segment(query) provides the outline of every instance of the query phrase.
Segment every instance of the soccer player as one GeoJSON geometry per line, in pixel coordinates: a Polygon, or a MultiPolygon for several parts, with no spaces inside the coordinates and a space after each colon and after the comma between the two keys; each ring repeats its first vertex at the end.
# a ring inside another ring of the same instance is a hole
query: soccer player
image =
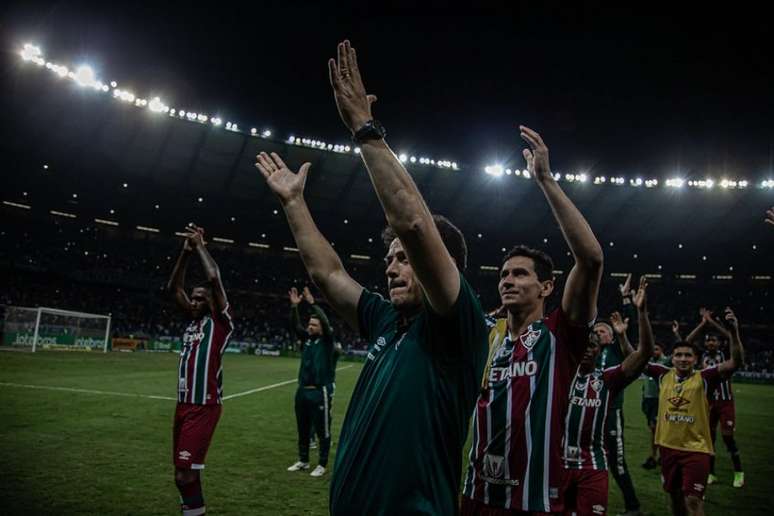
{"type": "MultiPolygon", "coordinates": [[[[609,461],[613,466],[610,471],[623,496],[625,508],[624,516],[636,516],[640,514],[640,503],[636,495],[632,480],[625,458],[623,398],[623,390],[619,390],[613,398],[609,416],[606,420],[605,438],[609,461]]],[[[594,326],[594,331],[600,339],[601,351],[597,360],[597,366],[604,369],[620,364],[634,350],[627,337],[628,323],[630,319],[637,319],[632,302],[632,298],[635,293],[631,288],[631,281],[632,275],[628,274],[624,284],[618,286],[622,299],[622,307],[625,317],[617,312],[612,313],[610,323],[603,321],[598,321],[594,326]]]]}
{"type": "Polygon", "coordinates": [[[178,401],[174,417],[173,438],[173,460],[175,467],[175,481],[181,497],[181,508],[183,516],[194,516],[205,514],[205,505],[201,485],[200,471],[205,468],[205,457],[222,409],[222,357],[234,328],[231,309],[222,283],[218,267],[206,247],[204,240],[204,229],[190,225],[185,231],[185,240],[167,287],[180,309],[190,320],[184,334],[178,369],[178,401]],[[207,282],[192,289],[190,299],[185,290],[185,275],[189,257],[195,253],[199,258],[204,270],[207,282]]]}
{"type": "MultiPolygon", "coordinates": [[[[642,391],[642,398],[641,409],[646,418],[647,424],[651,432],[651,453],[641,466],[646,469],[655,469],[659,463],[658,452],[658,448],[655,444],[655,432],[658,413],[658,406],[659,390],[657,382],[653,378],[647,377],[643,380],[642,391]]],[[[655,344],[651,361],[658,364],[667,365],[670,359],[663,352],[663,348],[660,344],[655,344]]]]}
{"type": "Polygon", "coordinates": [[[302,259],[312,279],[336,312],[369,342],[369,353],[353,392],[340,435],[330,487],[330,511],[332,515],[457,514],[462,452],[487,355],[487,324],[477,297],[463,276],[467,252],[463,234],[444,217],[432,216],[410,175],[384,141],[384,128],[372,118],[370,105],[376,98],[366,94],[359,71],[355,51],[348,41],[338,44],[338,59],[329,61],[330,78],[339,114],[356,141],[389,225],[383,236],[388,249],[385,259],[389,301],[364,288],[349,275],[334,250],[315,225],[302,194],[310,164],[304,163],[297,174],[292,173],[277,155],[259,154],[257,166],[281,202],[302,259]]]}
{"type": "MultiPolygon", "coordinates": [[[[734,472],[733,487],[740,488],[744,486],[744,473],[742,468],[740,455],[734,435],[735,429],[735,404],[730,377],[720,382],[715,390],[709,394],[710,420],[710,430],[713,447],[716,439],[717,427],[719,422],[722,438],[726,448],[731,456],[734,472]]],[[[700,360],[700,368],[712,367],[726,360],[726,355],[720,348],[722,334],[730,341],[729,332],[714,320],[710,311],[703,309],[701,322],[688,337],[689,341],[695,342],[700,334],[705,331],[704,350],[700,360]]],[[[715,471],[715,455],[710,458],[710,472],[707,482],[709,486],[718,481],[715,471]]]]}
{"type": "MultiPolygon", "coordinates": [[[[606,420],[613,407],[611,400],[640,375],[653,353],[653,335],[648,316],[646,296],[647,282],[643,275],[633,301],[638,313],[639,343],[637,350],[630,353],[620,364],[603,369],[598,366],[597,357],[600,352],[599,332],[594,331],[590,336],[588,345],[572,384],[563,448],[563,458],[565,471],[565,514],[582,516],[601,515],[606,514],[608,493],[608,453],[605,436],[606,420]]],[[[619,323],[624,324],[619,318],[614,320],[614,326],[619,323]]]]}
{"type": "Polygon", "coordinates": [[[297,336],[302,335],[307,336],[302,348],[302,355],[299,371],[298,386],[295,397],[295,410],[298,434],[299,461],[288,467],[288,471],[309,470],[309,451],[312,435],[312,425],[320,442],[318,466],[309,474],[313,477],[321,477],[326,471],[331,441],[331,415],[335,383],[335,367],[339,351],[334,342],[333,331],[325,313],[315,300],[308,288],[304,288],[302,297],[294,286],[289,293],[291,305],[291,328],[297,336]],[[299,306],[302,300],[306,300],[312,312],[305,330],[300,323],[299,306]]]}
{"type": "Polygon", "coordinates": [[[663,487],[671,496],[673,515],[704,516],[703,501],[711,458],[714,453],[710,432],[708,394],[714,390],[722,380],[730,377],[737,368],[742,366],[744,359],[737,318],[730,308],[725,309],[725,320],[731,327],[730,359],[699,371],[694,369],[699,357],[698,347],[689,341],[675,344],[672,355],[672,368],[658,364],[648,364],[646,374],[659,380],[659,411],[656,432],[656,444],[660,447],[663,487]]]}
{"type": "Polygon", "coordinates": [[[521,125],[521,137],[530,145],[523,152],[530,173],[545,196],[575,260],[567,278],[560,306],[545,316],[545,302],[554,289],[553,262],[545,252],[518,245],[506,255],[501,267],[498,289],[508,319],[498,320],[490,335],[490,360],[474,414],[473,439],[463,491],[462,514],[494,516],[510,514],[557,512],[562,510],[562,440],[570,385],[587,346],[589,329],[596,315],[596,304],[603,266],[603,251],[585,219],[562,190],[550,172],[548,149],[539,134],[521,125]]]}

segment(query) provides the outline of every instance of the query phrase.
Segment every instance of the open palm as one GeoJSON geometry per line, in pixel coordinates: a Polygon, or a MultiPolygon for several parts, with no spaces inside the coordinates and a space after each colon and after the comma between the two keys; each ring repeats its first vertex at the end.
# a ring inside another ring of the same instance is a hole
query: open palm
{"type": "Polygon", "coordinates": [[[297,173],[292,172],[276,153],[269,154],[262,152],[255,158],[257,159],[256,166],[260,171],[266,180],[269,187],[279,198],[283,204],[287,203],[295,199],[302,198],[308,171],[311,165],[310,163],[304,163],[297,173]]]}

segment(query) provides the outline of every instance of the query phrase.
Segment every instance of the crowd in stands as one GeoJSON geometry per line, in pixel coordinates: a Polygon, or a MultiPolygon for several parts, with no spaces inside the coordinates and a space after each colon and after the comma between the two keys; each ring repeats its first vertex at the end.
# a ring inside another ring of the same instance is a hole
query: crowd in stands
{"type": "MultiPolygon", "coordinates": [[[[178,315],[164,289],[181,245],[180,239],[136,231],[121,231],[114,228],[55,219],[42,223],[12,224],[0,230],[0,305],[36,307],[40,306],[112,315],[112,336],[152,338],[181,335],[185,323],[178,315]]],[[[237,323],[232,340],[289,347],[297,344],[290,332],[288,289],[310,284],[297,253],[210,243],[211,252],[217,262],[232,305],[237,323]]],[[[726,305],[733,306],[741,320],[748,352],[747,369],[758,371],[774,371],[774,355],[769,347],[774,330],[770,316],[774,307],[766,286],[734,282],[723,284],[699,281],[679,283],[651,280],[651,314],[657,338],[668,346],[672,343],[671,322],[677,319],[685,336],[699,321],[699,307],[707,307],[718,312],[726,305]]],[[[465,275],[477,291],[486,310],[497,309],[497,273],[472,266],[465,275]]],[[[347,263],[349,272],[367,288],[385,294],[384,269],[379,259],[368,262],[347,263]]],[[[620,308],[619,278],[606,275],[600,295],[600,318],[620,308]]],[[[345,349],[362,349],[366,342],[328,310],[338,337],[345,349]]],[[[204,278],[196,263],[189,268],[188,284],[192,286],[204,278]]]]}

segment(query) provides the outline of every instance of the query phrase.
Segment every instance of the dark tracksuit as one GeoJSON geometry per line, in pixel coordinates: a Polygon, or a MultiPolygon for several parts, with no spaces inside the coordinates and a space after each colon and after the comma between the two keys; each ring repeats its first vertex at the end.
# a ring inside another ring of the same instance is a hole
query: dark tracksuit
{"type": "Polygon", "coordinates": [[[311,304],[312,316],[320,319],[323,329],[323,335],[311,338],[301,324],[297,305],[291,309],[291,326],[295,333],[308,337],[303,345],[299,371],[298,386],[295,397],[295,409],[298,433],[299,461],[309,463],[309,447],[313,425],[319,440],[319,464],[325,468],[327,464],[331,441],[331,421],[332,405],[335,383],[335,369],[338,356],[338,352],[334,344],[332,329],[326,315],[318,305],[311,304]]]}

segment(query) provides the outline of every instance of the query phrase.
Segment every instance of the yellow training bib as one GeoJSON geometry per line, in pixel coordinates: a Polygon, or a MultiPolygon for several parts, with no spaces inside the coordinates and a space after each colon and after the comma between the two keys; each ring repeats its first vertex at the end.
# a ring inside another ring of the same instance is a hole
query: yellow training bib
{"type": "Polygon", "coordinates": [[[674,368],[662,377],[660,385],[658,416],[655,438],[656,445],[684,451],[705,453],[714,455],[714,448],[710,437],[709,414],[709,408],[704,386],[704,381],[700,372],[696,371],[692,373],[690,377],[680,382],[674,368]]]}

